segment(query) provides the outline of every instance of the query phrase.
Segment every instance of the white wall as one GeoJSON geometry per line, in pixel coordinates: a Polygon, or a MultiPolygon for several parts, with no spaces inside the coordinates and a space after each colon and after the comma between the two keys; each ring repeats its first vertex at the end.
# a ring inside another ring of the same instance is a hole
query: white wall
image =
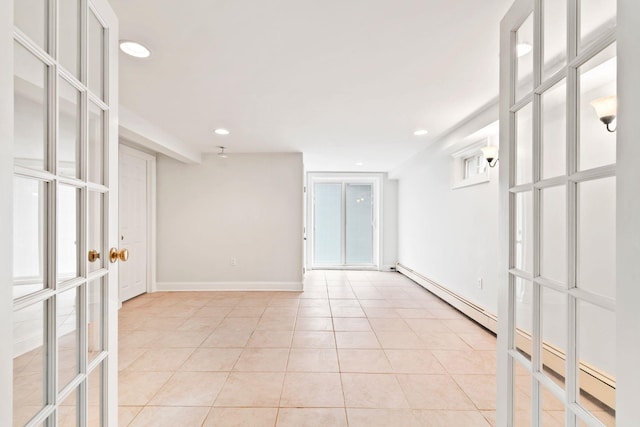
{"type": "MultiPolygon", "coordinates": [[[[490,182],[452,190],[452,147],[459,147],[464,135],[479,124],[465,124],[454,134],[434,144],[414,158],[394,175],[399,178],[399,259],[400,263],[460,295],[493,314],[497,314],[497,299],[503,271],[499,262],[498,217],[498,171],[500,163],[490,171],[490,182]],[[480,290],[476,282],[481,277],[484,286],[480,290]]],[[[615,284],[615,240],[612,235],[615,231],[615,179],[589,181],[580,194],[580,211],[581,261],[578,268],[580,287],[610,297],[615,284]]],[[[557,189],[543,191],[544,211],[542,227],[543,272],[562,272],[549,277],[566,285],[566,192],[557,189]],[[562,191],[557,194],[548,191],[562,191]]],[[[580,358],[615,376],[614,336],[609,332],[615,329],[615,320],[612,314],[589,304],[581,304],[580,358]]],[[[561,348],[566,348],[567,332],[566,327],[567,303],[562,294],[548,290],[544,293],[542,334],[545,341],[561,348]]],[[[530,282],[521,281],[518,285],[516,303],[516,320],[518,328],[532,332],[532,314],[533,288],[530,282]]],[[[515,226],[525,243],[516,247],[517,259],[533,260],[533,228],[532,205],[525,203],[523,215],[515,226]]],[[[606,133],[602,126],[598,126],[593,133],[598,135],[606,133]]],[[[522,268],[530,272],[532,261],[525,261],[522,268]]],[[[616,145],[609,144],[607,149],[614,150],[616,145]]],[[[529,157],[522,160],[526,163],[532,163],[529,157]]],[[[611,152],[602,157],[611,158],[611,152]]],[[[592,120],[598,123],[594,113],[592,120]]]]}
{"type": "Polygon", "coordinates": [[[493,107],[441,140],[433,144],[413,158],[391,176],[398,178],[398,261],[409,268],[439,283],[493,313],[497,313],[497,291],[499,284],[498,235],[498,166],[490,171],[490,181],[473,186],[453,189],[453,152],[476,140],[463,141],[465,137],[489,124],[497,119],[497,108],[493,107]],[[483,289],[478,289],[476,285],[478,277],[483,279],[483,289]]]}
{"type": "Polygon", "coordinates": [[[303,163],[301,153],[285,154],[232,154],[226,160],[214,155],[204,155],[202,164],[188,165],[160,155],[157,164],[157,272],[158,289],[296,289],[301,286],[302,276],[303,163]],[[238,265],[231,265],[234,257],[238,265]]]}
{"type": "MultiPolygon", "coordinates": [[[[452,189],[452,151],[475,141],[468,137],[497,118],[495,110],[489,108],[434,144],[402,166],[394,175],[399,178],[399,262],[469,300],[493,314],[497,314],[497,297],[504,275],[499,262],[499,211],[498,166],[490,171],[490,182],[470,187],[452,189]],[[478,278],[483,278],[483,290],[477,287],[478,278]]],[[[616,222],[615,177],[581,183],[578,187],[578,223],[577,272],[578,288],[615,299],[616,269],[616,222]]],[[[612,164],[616,157],[616,134],[607,132],[589,102],[600,97],[615,94],[615,51],[609,51],[586,66],[581,78],[580,117],[580,170],[612,164]]],[[[541,241],[541,274],[563,286],[567,285],[567,198],[565,185],[542,190],[541,241]]],[[[581,359],[615,377],[616,372],[615,355],[615,315],[590,304],[581,303],[578,308],[580,319],[578,352],[581,359]]],[[[566,130],[564,89],[544,99],[544,115],[543,171],[555,171],[543,177],[552,178],[566,173],[565,140],[566,130]]],[[[542,311],[542,336],[545,341],[560,348],[566,348],[567,338],[566,322],[567,302],[563,294],[549,290],[544,290],[542,311]]],[[[533,222],[532,195],[529,191],[521,214],[515,218],[516,249],[515,266],[533,274],[533,222]]],[[[529,183],[532,178],[532,135],[531,112],[527,115],[518,114],[518,140],[526,140],[529,149],[516,150],[516,184],[529,183]]],[[[516,325],[527,332],[532,332],[533,286],[531,282],[519,281],[516,291],[516,325]]]]}

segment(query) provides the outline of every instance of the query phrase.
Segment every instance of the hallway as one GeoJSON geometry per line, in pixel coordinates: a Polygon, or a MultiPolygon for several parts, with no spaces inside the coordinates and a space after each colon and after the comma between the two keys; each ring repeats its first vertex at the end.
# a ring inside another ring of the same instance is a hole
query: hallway
{"type": "MultiPolygon", "coordinates": [[[[495,337],[419,286],[400,274],[375,272],[311,271],[305,275],[305,293],[267,292],[195,292],[147,294],[125,303],[119,313],[120,347],[119,421],[121,426],[229,426],[233,425],[296,426],[491,426],[495,408],[495,337]]],[[[554,421],[554,412],[545,412],[545,418],[554,421]]]]}

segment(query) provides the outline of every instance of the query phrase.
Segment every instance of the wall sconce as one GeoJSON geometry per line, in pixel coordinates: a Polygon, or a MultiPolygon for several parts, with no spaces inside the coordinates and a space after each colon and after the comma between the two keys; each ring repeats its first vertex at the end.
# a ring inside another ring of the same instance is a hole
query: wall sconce
{"type": "Polygon", "coordinates": [[[498,158],[498,147],[496,146],[486,146],[481,149],[484,157],[487,161],[488,163],[491,168],[495,167],[499,159],[498,158]]]}
{"type": "Polygon", "coordinates": [[[590,103],[594,108],[601,122],[605,124],[607,131],[615,133],[616,129],[611,129],[610,125],[613,122],[617,115],[617,96],[607,96],[595,100],[590,103]]]}

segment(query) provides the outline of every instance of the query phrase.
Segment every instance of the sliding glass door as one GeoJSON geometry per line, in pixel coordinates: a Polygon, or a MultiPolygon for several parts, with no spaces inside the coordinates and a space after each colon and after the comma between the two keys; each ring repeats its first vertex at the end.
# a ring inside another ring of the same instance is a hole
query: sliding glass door
{"type": "Polygon", "coordinates": [[[343,185],[340,183],[315,183],[314,218],[315,218],[314,231],[314,264],[318,264],[337,265],[342,264],[342,237],[344,228],[342,226],[342,189],[343,185]]]}
{"type": "Polygon", "coordinates": [[[338,182],[317,182],[313,184],[313,267],[374,266],[374,245],[375,227],[374,204],[374,183],[338,182]]]}
{"type": "Polygon", "coordinates": [[[345,194],[345,255],[345,264],[352,265],[364,265],[373,264],[373,227],[374,223],[373,210],[373,191],[372,184],[345,184],[344,188],[345,194]]]}

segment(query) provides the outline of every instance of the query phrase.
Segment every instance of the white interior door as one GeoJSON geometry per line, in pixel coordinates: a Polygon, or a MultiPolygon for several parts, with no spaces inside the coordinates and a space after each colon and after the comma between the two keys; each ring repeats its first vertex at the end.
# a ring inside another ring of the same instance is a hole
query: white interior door
{"type": "Polygon", "coordinates": [[[4,162],[0,179],[0,196],[12,215],[2,218],[3,253],[9,246],[11,265],[0,264],[0,276],[3,280],[2,307],[0,366],[2,380],[0,425],[58,426],[69,425],[117,425],[117,266],[109,262],[109,247],[117,243],[117,139],[117,18],[105,0],[70,0],[66,1],[27,1],[3,2],[0,52],[3,58],[0,97],[2,140],[0,155],[4,162]]]}
{"type": "Polygon", "coordinates": [[[499,368],[500,383],[498,424],[511,426],[590,426],[615,425],[617,384],[616,349],[617,321],[616,213],[617,199],[617,135],[600,120],[593,106],[617,96],[616,1],[521,0],[516,2],[501,24],[501,128],[500,145],[502,202],[508,285],[501,299],[499,319],[500,323],[499,368]]]}
{"type": "Polygon", "coordinates": [[[130,257],[127,263],[120,266],[119,281],[121,301],[125,301],[146,292],[148,280],[147,270],[148,262],[148,203],[149,199],[148,190],[148,155],[126,147],[121,147],[119,154],[120,174],[119,185],[120,189],[119,206],[119,220],[120,248],[128,250],[130,257]]]}

